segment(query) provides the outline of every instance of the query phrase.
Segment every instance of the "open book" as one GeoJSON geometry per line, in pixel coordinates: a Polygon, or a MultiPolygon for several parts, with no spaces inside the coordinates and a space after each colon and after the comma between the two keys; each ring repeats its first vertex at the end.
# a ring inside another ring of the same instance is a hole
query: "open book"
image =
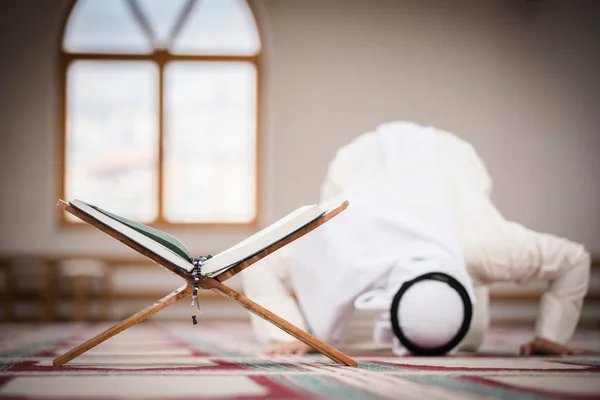
{"type": "MultiPolygon", "coordinates": [[[[215,255],[203,263],[201,269],[201,275],[207,277],[214,277],[258,253],[264,249],[285,238],[321,216],[326,212],[317,205],[308,205],[299,208],[267,227],[263,229],[239,243],[215,255]]],[[[194,268],[194,258],[184,244],[176,238],[164,232],[106,211],[80,200],[72,200],[68,204],[86,214],[90,217],[120,233],[152,253],[189,272],[194,268]]]]}

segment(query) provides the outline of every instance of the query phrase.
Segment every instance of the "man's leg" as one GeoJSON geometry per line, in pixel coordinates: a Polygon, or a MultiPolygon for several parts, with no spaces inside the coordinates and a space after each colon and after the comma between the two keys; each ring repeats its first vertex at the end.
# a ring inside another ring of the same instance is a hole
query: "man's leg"
{"type": "Polygon", "coordinates": [[[489,290],[487,286],[474,286],[474,292],[476,300],[474,307],[472,322],[468,333],[460,345],[458,349],[464,351],[478,351],[482,344],[488,331],[490,319],[489,314],[489,290]]]}

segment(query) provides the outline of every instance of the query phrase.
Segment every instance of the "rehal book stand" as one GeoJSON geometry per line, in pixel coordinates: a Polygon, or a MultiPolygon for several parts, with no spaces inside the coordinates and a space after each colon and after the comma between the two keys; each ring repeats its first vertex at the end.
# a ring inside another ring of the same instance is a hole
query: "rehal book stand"
{"type": "MultiPolygon", "coordinates": [[[[53,360],[54,366],[61,366],[123,331],[159,312],[177,301],[193,294],[196,289],[212,290],[228,298],[253,313],[277,326],[292,336],[338,363],[350,366],[358,366],[357,362],[345,354],[297,327],[227,286],[223,282],[249,267],[253,264],[284,246],[294,241],[328,221],[348,207],[347,201],[334,208],[319,214],[311,214],[303,220],[297,214],[305,215],[307,211],[299,209],[293,216],[296,225],[301,224],[298,228],[271,242],[259,251],[219,269],[212,273],[202,274],[194,274],[194,264],[188,261],[190,267],[168,253],[161,252],[148,245],[132,231],[140,232],[141,225],[106,212],[88,204],[79,201],[67,202],[60,200],[58,206],[87,223],[99,229],[184,279],[184,284],[152,305],[142,310],[53,360]],[[108,215],[108,219],[102,217],[100,213],[108,215]],[[309,216],[311,221],[305,221],[309,216]]],[[[272,224],[277,229],[276,234],[282,235],[281,224],[272,224]]],[[[222,252],[231,255],[231,250],[239,251],[239,245],[222,252]]],[[[151,232],[149,237],[156,239],[152,234],[160,231],[147,227],[151,232]]],[[[289,229],[295,228],[286,220],[289,229]]],[[[272,228],[270,240],[274,237],[272,228]]],[[[214,257],[216,261],[221,253],[214,257]]]]}

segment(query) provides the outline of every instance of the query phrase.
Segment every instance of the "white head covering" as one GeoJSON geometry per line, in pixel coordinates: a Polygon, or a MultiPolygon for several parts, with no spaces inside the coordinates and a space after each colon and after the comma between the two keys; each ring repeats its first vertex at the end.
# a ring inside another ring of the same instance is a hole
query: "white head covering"
{"type": "Polygon", "coordinates": [[[421,280],[412,285],[403,293],[398,305],[396,313],[398,324],[406,340],[421,348],[432,349],[444,347],[454,339],[463,325],[465,317],[465,308],[459,292],[445,282],[434,280],[421,280]]]}
{"type": "Polygon", "coordinates": [[[375,315],[374,340],[378,343],[391,343],[393,352],[398,355],[405,355],[409,353],[428,354],[445,354],[455,348],[469,328],[472,315],[472,302],[471,283],[466,273],[450,262],[442,263],[438,260],[414,260],[404,267],[399,265],[388,278],[385,287],[368,291],[359,296],[354,304],[357,309],[363,310],[380,311],[375,315]]]}

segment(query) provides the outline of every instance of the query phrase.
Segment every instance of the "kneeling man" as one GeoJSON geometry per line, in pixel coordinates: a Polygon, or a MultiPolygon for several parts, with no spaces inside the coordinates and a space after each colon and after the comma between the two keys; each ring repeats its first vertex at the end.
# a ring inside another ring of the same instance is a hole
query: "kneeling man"
{"type": "MultiPolygon", "coordinates": [[[[460,343],[478,347],[488,326],[486,284],[502,281],[524,283],[534,280],[546,280],[550,284],[542,299],[535,338],[521,347],[522,354],[568,354],[572,352],[566,345],[577,324],[589,277],[589,256],[582,246],[554,236],[536,233],[504,219],[490,201],[491,179],[472,147],[467,143],[446,132],[405,122],[382,124],[374,131],[361,136],[340,150],[331,164],[322,192],[322,201],[326,207],[348,198],[350,207],[337,217],[305,237],[275,253],[244,273],[244,288],[248,297],[329,343],[335,344],[340,341],[345,322],[354,308],[378,311],[375,323],[375,340],[392,342],[394,353],[443,354],[456,348],[460,343]],[[464,339],[470,327],[472,340],[464,339]]],[[[279,330],[252,316],[253,325],[260,340],[276,342],[275,353],[302,353],[309,349],[279,330]]]]}

